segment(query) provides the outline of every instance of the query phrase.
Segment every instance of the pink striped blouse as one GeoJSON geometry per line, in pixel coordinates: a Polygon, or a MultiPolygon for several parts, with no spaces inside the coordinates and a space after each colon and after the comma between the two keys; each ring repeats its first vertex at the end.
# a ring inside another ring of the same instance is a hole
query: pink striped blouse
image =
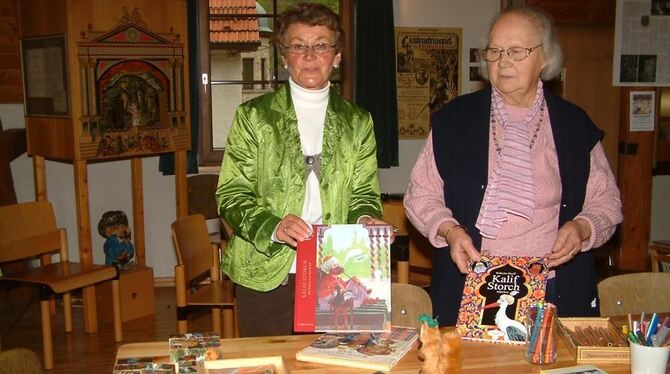
{"type": "MultiPolygon", "coordinates": [[[[547,110],[545,113],[545,119],[532,150],[532,158],[535,195],[535,213],[531,221],[511,214],[500,230],[496,239],[482,238],[482,251],[487,251],[493,255],[508,255],[543,256],[549,253],[557,236],[561,191],[561,184],[558,166],[558,161],[547,110]]],[[[443,181],[437,170],[434,157],[431,132],[419,156],[413,170],[404,200],[407,216],[419,232],[426,236],[435,247],[447,247],[447,241],[437,233],[438,227],[446,221],[458,223],[454,218],[450,209],[446,208],[443,193],[443,184],[450,181],[443,181]]],[[[601,246],[613,235],[617,224],[622,221],[620,194],[600,141],[591,152],[590,171],[583,211],[575,218],[583,218],[589,223],[591,230],[591,238],[583,244],[582,251],[601,246]]],[[[491,133],[489,133],[489,177],[497,156],[491,133]]],[[[519,118],[525,115],[530,108],[517,107],[508,105],[509,116],[519,118]]],[[[496,130],[500,144],[504,133],[504,129],[498,124],[496,130]]]]}

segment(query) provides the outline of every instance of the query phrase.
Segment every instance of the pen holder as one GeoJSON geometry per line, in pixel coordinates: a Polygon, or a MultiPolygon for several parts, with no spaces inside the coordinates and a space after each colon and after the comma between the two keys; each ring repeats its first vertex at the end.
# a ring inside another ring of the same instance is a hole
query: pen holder
{"type": "Polygon", "coordinates": [[[647,374],[666,373],[668,360],[670,353],[670,346],[657,347],[640,345],[631,341],[630,346],[631,372],[634,374],[647,374]]]}
{"type": "Polygon", "coordinates": [[[553,363],[556,359],[556,342],[557,314],[555,305],[548,303],[539,303],[530,306],[527,311],[526,327],[527,331],[525,357],[526,361],[533,364],[546,364],[553,363]]]}

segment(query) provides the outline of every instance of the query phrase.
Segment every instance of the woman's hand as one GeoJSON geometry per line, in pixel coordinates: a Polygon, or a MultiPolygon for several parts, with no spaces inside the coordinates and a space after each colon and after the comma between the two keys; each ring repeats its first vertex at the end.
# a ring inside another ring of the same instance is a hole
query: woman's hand
{"type": "Polygon", "coordinates": [[[471,238],[463,227],[452,222],[448,222],[441,225],[438,229],[438,233],[444,237],[450,247],[451,257],[453,261],[459,269],[461,273],[466,274],[469,272],[469,265],[470,260],[479,261],[481,256],[474,246],[471,238]]]}
{"type": "Polygon", "coordinates": [[[551,268],[554,268],[571,260],[582,250],[582,242],[586,240],[591,236],[589,223],[581,219],[568,221],[559,229],[557,237],[551,252],[547,257],[548,261],[547,265],[551,268]]]}
{"type": "Polygon", "coordinates": [[[287,214],[278,224],[275,235],[277,239],[295,248],[299,242],[308,239],[312,231],[311,227],[301,218],[292,214],[287,214]]]}

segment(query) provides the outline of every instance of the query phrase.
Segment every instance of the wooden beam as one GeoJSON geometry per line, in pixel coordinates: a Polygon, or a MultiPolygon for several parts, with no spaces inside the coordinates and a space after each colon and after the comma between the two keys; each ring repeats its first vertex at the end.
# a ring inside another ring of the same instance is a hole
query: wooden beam
{"type": "MultiPolygon", "coordinates": [[[[652,87],[626,87],[621,89],[618,173],[624,220],[620,226],[620,246],[613,254],[614,263],[617,268],[630,270],[649,271],[649,260],[648,249],[649,243],[652,175],[653,143],[654,131],[630,131],[630,91],[657,91],[652,87]]],[[[656,116],[653,122],[657,123],[659,110],[655,110],[656,116]]]]}
{"type": "MultiPolygon", "coordinates": [[[[92,249],[89,197],[88,189],[87,160],[74,160],[75,195],[78,227],[79,251],[79,262],[86,265],[93,264],[92,249]]],[[[96,307],[95,286],[91,286],[83,289],[84,323],[84,328],[86,332],[92,333],[98,331],[97,311],[96,307]]]]}
{"type": "Polygon", "coordinates": [[[143,186],[142,157],[133,157],[131,161],[132,191],[133,213],[133,239],[135,247],[136,259],[138,265],[146,266],[145,235],[144,215],[143,186]]]}

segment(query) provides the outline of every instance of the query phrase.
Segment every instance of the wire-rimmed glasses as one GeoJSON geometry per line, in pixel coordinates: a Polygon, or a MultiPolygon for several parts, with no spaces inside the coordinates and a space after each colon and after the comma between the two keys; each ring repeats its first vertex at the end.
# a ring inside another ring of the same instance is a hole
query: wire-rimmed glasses
{"type": "Polygon", "coordinates": [[[510,59],[514,61],[521,61],[527,58],[535,49],[539,48],[542,44],[538,45],[530,48],[518,47],[511,47],[506,49],[496,48],[487,48],[482,50],[482,58],[486,61],[490,62],[494,62],[498,61],[501,57],[504,51],[510,59]]]}
{"type": "Polygon", "coordinates": [[[336,48],[338,45],[333,45],[326,43],[318,43],[311,45],[304,44],[300,43],[292,44],[283,47],[290,53],[297,54],[305,54],[310,48],[315,54],[320,55],[328,53],[332,48],[336,48]]]}

